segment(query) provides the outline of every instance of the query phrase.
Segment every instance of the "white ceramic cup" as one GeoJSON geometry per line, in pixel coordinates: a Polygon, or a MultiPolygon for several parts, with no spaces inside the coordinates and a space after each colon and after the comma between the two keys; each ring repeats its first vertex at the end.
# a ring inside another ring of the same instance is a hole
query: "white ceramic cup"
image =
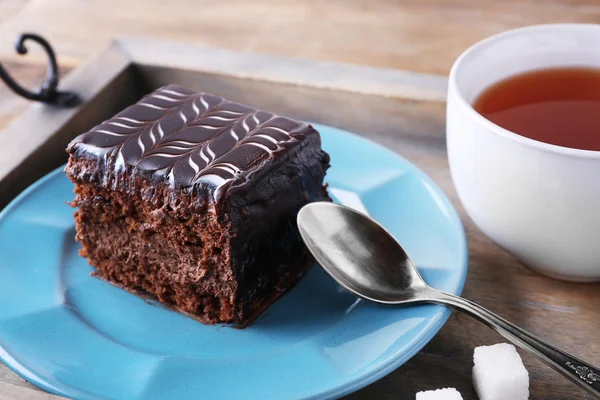
{"type": "Polygon", "coordinates": [[[447,142],[449,161],[453,180],[465,209],[480,229],[500,246],[535,270],[553,277],[576,281],[600,281],[600,152],[566,148],[537,141],[513,133],[489,121],[475,111],[472,106],[479,94],[491,85],[505,78],[527,71],[546,68],[572,66],[600,67],[600,25],[572,24],[554,24],[527,27],[506,32],[486,39],[472,46],[457,59],[450,73],[447,110],[447,142]]]}

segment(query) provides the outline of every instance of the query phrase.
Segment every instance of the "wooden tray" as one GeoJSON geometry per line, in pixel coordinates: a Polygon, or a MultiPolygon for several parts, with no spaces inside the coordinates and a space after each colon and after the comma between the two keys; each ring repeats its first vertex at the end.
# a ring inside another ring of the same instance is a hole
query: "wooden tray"
{"type": "MultiPolygon", "coordinates": [[[[461,206],[451,182],[446,156],[444,119],[445,113],[446,78],[438,76],[334,63],[315,62],[200,47],[134,37],[117,39],[104,51],[67,76],[60,89],[76,91],[86,102],[76,109],[61,109],[35,103],[0,134],[0,209],[28,185],[66,161],[65,147],[72,138],[112,115],[154,89],[169,83],[177,83],[301,119],[335,126],[363,135],[392,149],[417,165],[434,179],[454,203],[463,219],[469,242],[470,264],[464,295],[564,349],[595,364],[600,364],[600,344],[596,333],[600,326],[600,286],[591,284],[573,284],[556,281],[535,274],[491,243],[472,223],[461,206]]],[[[435,339],[409,362],[385,378],[348,397],[352,399],[413,399],[416,391],[452,386],[462,392],[464,399],[476,399],[471,383],[472,353],[474,347],[503,341],[500,337],[484,326],[466,316],[454,314],[435,339]]],[[[586,394],[527,354],[522,354],[530,373],[532,399],[583,399],[586,394]]],[[[0,364],[0,398],[33,399],[50,398],[33,389],[4,366],[0,364]]]]}

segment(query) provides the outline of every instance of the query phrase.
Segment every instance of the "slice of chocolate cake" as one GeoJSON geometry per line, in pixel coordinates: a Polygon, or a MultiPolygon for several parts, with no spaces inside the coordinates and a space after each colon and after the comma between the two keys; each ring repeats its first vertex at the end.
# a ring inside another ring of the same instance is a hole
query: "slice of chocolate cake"
{"type": "Polygon", "coordinates": [[[217,97],[171,84],[154,92],[115,116],[73,140],[67,149],[70,157],[65,172],[75,184],[76,238],[83,246],[81,253],[95,269],[95,275],[132,292],[154,298],[174,309],[191,315],[205,323],[227,322],[244,324],[262,311],[283,292],[297,281],[312,263],[308,252],[301,241],[295,221],[298,210],[308,202],[329,200],[322,181],[329,164],[329,156],[322,150],[319,133],[309,125],[217,97]]]}

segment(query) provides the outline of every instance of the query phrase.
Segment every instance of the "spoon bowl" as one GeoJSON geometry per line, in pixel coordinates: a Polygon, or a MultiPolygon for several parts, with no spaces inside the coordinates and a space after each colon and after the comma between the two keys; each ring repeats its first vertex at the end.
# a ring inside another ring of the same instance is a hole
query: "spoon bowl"
{"type": "Polygon", "coordinates": [[[298,223],[300,234],[316,259],[326,272],[343,287],[355,295],[365,299],[384,304],[396,304],[414,299],[420,292],[428,288],[405,251],[386,229],[368,217],[349,208],[336,205],[332,203],[312,203],[302,208],[298,216],[298,223]]]}

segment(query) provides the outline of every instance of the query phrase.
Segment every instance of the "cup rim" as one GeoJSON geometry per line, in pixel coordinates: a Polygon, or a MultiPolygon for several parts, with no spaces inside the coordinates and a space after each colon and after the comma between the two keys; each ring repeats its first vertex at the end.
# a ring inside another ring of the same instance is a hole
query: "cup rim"
{"type": "Polygon", "coordinates": [[[467,102],[458,86],[457,79],[458,72],[467,57],[484,47],[496,41],[504,39],[511,36],[516,36],[535,31],[557,31],[566,29],[573,30],[596,30],[600,31],[600,25],[596,24],[574,23],[562,23],[558,24],[540,24],[527,26],[510,30],[493,35],[483,39],[472,45],[468,48],[457,58],[452,66],[449,76],[449,93],[455,93],[459,106],[478,122],[485,125],[495,134],[523,145],[544,151],[582,158],[600,158],[600,151],[594,150],[587,150],[560,146],[543,142],[520,135],[502,127],[489,120],[477,112],[469,102],[467,102]]]}

